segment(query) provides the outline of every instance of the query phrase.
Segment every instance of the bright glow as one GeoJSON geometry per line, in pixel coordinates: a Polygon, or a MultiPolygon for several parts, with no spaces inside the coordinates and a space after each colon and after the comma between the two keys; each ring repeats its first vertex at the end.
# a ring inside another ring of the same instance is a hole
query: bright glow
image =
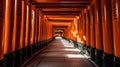
{"type": "Polygon", "coordinates": [[[36,11],[32,10],[32,17],[31,15],[32,19],[32,25],[33,25],[35,17],[35,12],[36,11]]]}
{"type": "Polygon", "coordinates": [[[79,16],[76,16],[77,19],[79,19],[79,16]]]}
{"type": "Polygon", "coordinates": [[[86,36],[83,36],[83,38],[86,42],[86,36]]]}
{"type": "Polygon", "coordinates": [[[72,48],[74,49],[65,49],[63,50],[70,51],[80,51],[77,49],[72,48]]]}
{"type": "Polygon", "coordinates": [[[62,37],[55,37],[55,39],[62,39],[62,37]]]}
{"type": "Polygon", "coordinates": [[[118,11],[118,3],[116,3],[116,11],[117,19],[119,14],[118,11]]]}
{"type": "Polygon", "coordinates": [[[64,47],[74,47],[74,45],[67,42],[68,41],[62,40],[61,41],[64,47]]]}
{"type": "Polygon", "coordinates": [[[65,55],[69,58],[87,58],[85,56],[78,54],[67,54],[65,55]]]}

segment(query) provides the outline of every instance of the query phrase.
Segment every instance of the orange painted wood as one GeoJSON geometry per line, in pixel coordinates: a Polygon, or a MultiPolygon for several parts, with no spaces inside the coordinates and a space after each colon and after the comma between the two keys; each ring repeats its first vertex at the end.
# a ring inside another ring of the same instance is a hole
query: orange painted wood
{"type": "Polygon", "coordinates": [[[5,10],[5,33],[4,46],[4,54],[6,54],[12,52],[14,47],[16,46],[13,46],[12,41],[13,28],[14,16],[14,9],[15,1],[13,0],[6,0],[6,1],[5,5],[6,3],[5,7],[6,5],[5,10]]]}
{"type": "Polygon", "coordinates": [[[103,40],[104,48],[104,52],[110,54],[114,54],[114,50],[113,41],[113,34],[112,23],[112,19],[111,6],[110,8],[111,4],[111,0],[102,0],[102,4],[101,2],[102,6],[102,11],[101,9],[102,13],[102,21],[103,35],[103,40]]]}
{"type": "MultiPolygon", "coordinates": [[[[83,17],[83,34],[84,32],[83,36],[84,44],[86,44],[86,14],[84,12],[83,17]]],[[[85,11],[86,13],[86,10],[85,11]]]]}
{"type": "Polygon", "coordinates": [[[20,37],[20,42],[21,48],[24,48],[25,46],[25,38],[26,28],[25,30],[26,26],[26,4],[25,0],[22,0],[22,15],[21,24],[20,37]]]}
{"type": "Polygon", "coordinates": [[[0,22],[1,20],[0,27],[0,33],[1,31],[0,36],[0,60],[3,60],[4,56],[4,52],[3,54],[4,50],[3,52],[4,47],[3,49],[4,43],[4,16],[5,18],[4,13],[4,6],[5,8],[4,0],[0,0],[0,22]]]}
{"type": "Polygon", "coordinates": [[[27,8],[26,13],[26,30],[25,43],[26,46],[30,45],[30,34],[31,28],[30,30],[31,26],[30,27],[31,23],[31,4],[29,2],[26,7],[27,8]]]}
{"type": "Polygon", "coordinates": [[[90,10],[87,10],[86,15],[86,45],[90,46],[90,10]]]}
{"type": "Polygon", "coordinates": [[[31,26],[30,24],[31,28],[31,30],[30,33],[31,31],[30,36],[30,44],[34,44],[35,42],[35,36],[36,24],[36,15],[35,6],[32,6],[31,16],[32,14],[31,22],[31,26]]]}
{"type": "Polygon", "coordinates": [[[95,0],[95,24],[96,38],[96,49],[101,50],[103,50],[103,39],[102,26],[102,21],[101,8],[101,0],[95,0]]]}
{"type": "Polygon", "coordinates": [[[14,30],[13,35],[13,39],[12,44],[13,42],[14,48],[12,49],[17,50],[21,48],[20,40],[20,36],[21,24],[22,20],[21,22],[22,18],[22,0],[15,0],[15,4],[14,17],[14,25],[13,32],[14,30]]]}
{"type": "Polygon", "coordinates": [[[38,37],[39,25],[39,11],[40,10],[36,9],[36,24],[35,28],[36,26],[35,30],[36,28],[35,33],[35,42],[38,42],[38,37]]]}
{"type": "Polygon", "coordinates": [[[114,44],[114,52],[115,56],[120,58],[120,0],[112,0],[112,18],[113,22],[112,20],[113,28],[113,34],[114,38],[113,36],[114,44]]]}
{"type": "Polygon", "coordinates": [[[40,34],[41,26],[40,27],[41,21],[41,14],[40,16],[41,12],[40,11],[38,12],[39,16],[38,19],[39,17],[38,21],[38,25],[39,23],[38,28],[38,42],[40,42],[40,36],[41,38],[40,34]]]}
{"type": "Polygon", "coordinates": [[[95,31],[95,18],[94,9],[94,5],[91,5],[90,12],[90,44],[92,48],[95,48],[96,47],[96,43],[95,34],[96,36],[95,31]]]}

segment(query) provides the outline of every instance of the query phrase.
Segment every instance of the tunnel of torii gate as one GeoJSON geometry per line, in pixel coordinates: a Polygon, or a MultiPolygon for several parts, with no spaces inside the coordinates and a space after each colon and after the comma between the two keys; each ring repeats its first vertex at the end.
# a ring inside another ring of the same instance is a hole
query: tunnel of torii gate
{"type": "Polygon", "coordinates": [[[70,43],[72,42],[75,48],[79,49],[84,51],[84,54],[86,54],[91,57],[90,58],[90,62],[91,60],[96,66],[103,67],[120,67],[120,0],[0,0],[0,67],[19,67],[29,61],[42,50],[46,47],[53,41],[54,41],[56,36],[62,37],[62,38],[70,43]]]}

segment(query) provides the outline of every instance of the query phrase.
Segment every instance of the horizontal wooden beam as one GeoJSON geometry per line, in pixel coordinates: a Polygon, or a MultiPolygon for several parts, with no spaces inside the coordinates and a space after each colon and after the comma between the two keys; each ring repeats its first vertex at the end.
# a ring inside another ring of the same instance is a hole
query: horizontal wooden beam
{"type": "Polygon", "coordinates": [[[70,15],[79,16],[79,13],[42,13],[45,15],[70,15]]]}
{"type": "Polygon", "coordinates": [[[81,13],[80,11],[43,11],[41,12],[45,15],[65,15],[63,14],[68,15],[77,15],[81,13]]]}
{"type": "Polygon", "coordinates": [[[40,10],[43,11],[68,11],[66,12],[73,11],[77,11],[81,12],[83,9],[84,8],[44,8],[40,10]]]}
{"type": "Polygon", "coordinates": [[[48,21],[53,22],[73,22],[73,20],[58,20],[60,19],[56,20],[52,19],[48,19],[48,21]]]}

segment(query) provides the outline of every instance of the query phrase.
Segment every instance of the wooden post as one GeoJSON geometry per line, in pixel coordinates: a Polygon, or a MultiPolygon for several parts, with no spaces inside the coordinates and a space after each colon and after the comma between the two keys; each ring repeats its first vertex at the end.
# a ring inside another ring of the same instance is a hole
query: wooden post
{"type": "Polygon", "coordinates": [[[120,65],[119,61],[120,63],[120,0],[112,0],[112,18],[113,30],[113,34],[114,38],[113,36],[114,44],[114,56],[115,54],[114,61],[114,67],[119,67],[120,65]]]}
{"type": "Polygon", "coordinates": [[[111,0],[102,0],[102,4],[101,2],[102,6],[102,11],[101,9],[102,13],[102,21],[103,35],[103,40],[104,48],[104,52],[103,59],[104,57],[103,62],[103,67],[113,67],[113,57],[114,51],[113,38],[113,34],[112,21],[112,14],[111,10],[112,12],[111,7],[111,0]]]}
{"type": "Polygon", "coordinates": [[[26,1],[24,0],[22,0],[22,15],[21,26],[20,39],[20,43],[22,50],[21,54],[22,52],[22,64],[26,59],[26,49],[25,40],[26,28],[26,1]]]}
{"type": "Polygon", "coordinates": [[[15,57],[14,61],[15,65],[13,66],[18,67],[19,67],[21,63],[21,52],[20,48],[21,50],[20,37],[21,24],[22,16],[22,0],[15,0],[15,5],[14,9],[15,7],[14,14],[14,26],[13,31],[14,31],[12,35],[13,35],[12,45],[13,43],[14,47],[13,50],[14,48],[14,54],[15,55],[14,59],[15,57]]]}
{"type": "Polygon", "coordinates": [[[4,46],[4,52],[5,56],[4,54],[5,60],[5,66],[8,67],[13,67],[14,63],[13,64],[14,59],[13,61],[13,55],[14,47],[12,43],[12,37],[13,31],[14,17],[14,10],[15,4],[15,0],[6,0],[5,7],[5,33],[4,46]]]}
{"type": "Polygon", "coordinates": [[[103,65],[103,59],[102,61],[103,53],[103,39],[102,26],[102,21],[101,8],[101,0],[95,0],[95,4],[94,2],[95,8],[95,24],[96,38],[96,53],[95,51],[96,55],[94,56],[96,56],[95,60],[97,65],[100,67],[104,66],[103,65]]]}
{"type": "Polygon", "coordinates": [[[0,22],[1,20],[0,29],[0,33],[1,31],[0,36],[0,66],[4,66],[4,59],[3,61],[4,57],[4,47],[3,49],[4,45],[4,27],[5,21],[4,23],[5,16],[4,12],[5,13],[4,9],[5,11],[4,7],[5,9],[5,1],[4,0],[0,0],[0,22]]]}
{"type": "Polygon", "coordinates": [[[27,56],[28,58],[31,57],[31,48],[30,41],[30,37],[31,25],[30,27],[31,23],[31,5],[30,1],[27,1],[27,4],[26,9],[27,9],[26,13],[27,11],[26,16],[26,30],[25,43],[27,47],[27,56]]]}
{"type": "Polygon", "coordinates": [[[90,8],[89,6],[86,12],[86,45],[89,47],[87,49],[88,53],[86,54],[90,54],[90,8]]]}
{"type": "Polygon", "coordinates": [[[90,50],[91,60],[95,61],[95,53],[96,43],[95,39],[96,41],[95,37],[96,33],[95,35],[95,16],[94,11],[95,13],[94,8],[96,6],[92,5],[91,4],[90,13],[90,41],[91,49],[90,50]]]}

